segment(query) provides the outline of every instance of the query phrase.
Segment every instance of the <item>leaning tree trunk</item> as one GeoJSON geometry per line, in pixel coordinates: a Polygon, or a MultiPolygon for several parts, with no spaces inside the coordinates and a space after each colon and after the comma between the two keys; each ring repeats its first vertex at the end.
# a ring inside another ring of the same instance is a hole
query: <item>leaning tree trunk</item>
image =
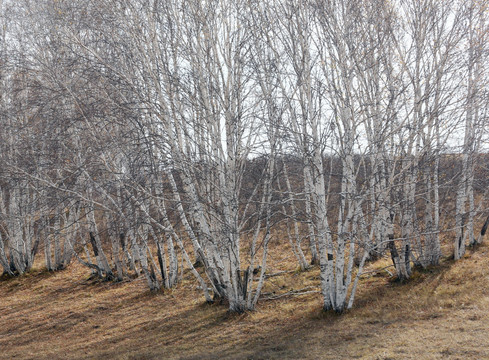
{"type": "Polygon", "coordinates": [[[88,224],[88,228],[90,240],[95,257],[97,261],[98,266],[100,270],[105,277],[110,280],[114,278],[112,271],[107,258],[105,254],[99,234],[98,228],[95,217],[95,210],[93,202],[89,202],[85,210],[88,224]]]}

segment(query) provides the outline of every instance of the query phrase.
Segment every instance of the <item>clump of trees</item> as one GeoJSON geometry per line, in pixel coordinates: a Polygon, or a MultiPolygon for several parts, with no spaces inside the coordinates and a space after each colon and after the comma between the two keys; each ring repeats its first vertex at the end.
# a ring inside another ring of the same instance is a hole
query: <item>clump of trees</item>
{"type": "Polygon", "coordinates": [[[60,270],[75,259],[90,268],[95,276],[117,280],[143,274],[151,291],[175,286],[182,265],[190,269],[208,302],[223,300],[234,313],[256,308],[265,279],[268,249],[276,227],[285,228],[300,269],[319,264],[324,309],[341,312],[352,306],[364,263],[388,252],[400,280],[410,279],[412,265],[425,267],[439,264],[441,256],[441,232],[453,233],[453,257],[462,258],[466,245],[481,242],[474,225],[481,216],[487,216],[487,188],[478,189],[476,172],[488,167],[476,160],[488,147],[487,7],[484,2],[465,0],[442,2],[433,0],[309,1],[86,0],[4,1],[0,3],[0,261],[4,273],[15,276],[29,270],[39,249],[43,249],[47,269],[60,270]]]}

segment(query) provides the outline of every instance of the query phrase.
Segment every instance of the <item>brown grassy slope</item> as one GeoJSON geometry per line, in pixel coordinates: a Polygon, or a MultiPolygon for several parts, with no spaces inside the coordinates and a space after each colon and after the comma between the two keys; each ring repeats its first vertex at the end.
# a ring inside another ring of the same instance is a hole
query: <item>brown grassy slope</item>
{"type": "MultiPolygon", "coordinates": [[[[489,359],[489,247],[484,245],[457,263],[445,260],[440,268],[416,273],[413,280],[406,284],[393,283],[385,271],[368,273],[361,283],[355,308],[344,315],[322,314],[320,297],[317,293],[260,302],[256,311],[239,316],[227,315],[225,306],[205,305],[201,294],[189,276],[177,289],[158,295],[148,293],[143,279],[120,283],[95,283],[87,278],[86,269],[76,265],[57,273],[34,271],[22,277],[0,280],[0,359],[355,359],[489,359]]],[[[319,284],[318,273],[316,269],[305,273],[292,273],[271,278],[265,292],[275,294],[319,284]]],[[[368,271],[388,265],[387,259],[368,266],[368,271]]]]}

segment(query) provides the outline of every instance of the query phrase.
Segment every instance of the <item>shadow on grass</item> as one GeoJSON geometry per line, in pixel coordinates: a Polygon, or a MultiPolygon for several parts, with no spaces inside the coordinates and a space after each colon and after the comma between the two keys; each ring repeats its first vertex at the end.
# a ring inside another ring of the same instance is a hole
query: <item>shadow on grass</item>
{"type": "MultiPolygon", "coordinates": [[[[408,299],[415,297],[414,289],[425,298],[432,297],[437,287],[443,284],[447,273],[457,262],[444,257],[439,266],[424,269],[415,267],[412,279],[403,283],[392,282],[388,277],[375,277],[367,283],[360,284],[354,308],[340,315],[333,312],[322,312],[320,294],[309,295],[299,298],[284,298],[259,303],[257,311],[237,315],[228,313],[226,305],[206,304],[204,300],[195,301],[203,295],[189,286],[181,286],[177,289],[160,294],[153,294],[146,290],[143,282],[118,283],[96,282],[65,277],[56,289],[47,288],[35,299],[26,299],[30,312],[41,315],[45,308],[64,301],[59,312],[52,311],[51,319],[31,320],[24,325],[19,325],[12,341],[18,341],[27,347],[29,341],[40,341],[45,348],[53,342],[65,350],[65,358],[182,359],[188,360],[209,359],[301,359],[305,349],[312,348],[324,358],[354,358],[350,345],[355,341],[357,347],[369,341],[375,342],[374,334],[388,332],[390,328],[404,319],[416,319],[416,315],[412,315],[402,307],[408,299]]],[[[35,276],[25,277],[22,281],[23,287],[42,286],[43,280],[49,280],[57,274],[41,271],[35,276]]],[[[45,350],[37,358],[56,358],[61,355],[53,350],[45,350]]],[[[9,310],[8,316],[13,319],[24,315],[19,304],[18,314],[9,310]]],[[[426,319],[432,319],[444,313],[426,314],[426,319]]],[[[409,306],[417,307],[422,301],[409,306]]]]}

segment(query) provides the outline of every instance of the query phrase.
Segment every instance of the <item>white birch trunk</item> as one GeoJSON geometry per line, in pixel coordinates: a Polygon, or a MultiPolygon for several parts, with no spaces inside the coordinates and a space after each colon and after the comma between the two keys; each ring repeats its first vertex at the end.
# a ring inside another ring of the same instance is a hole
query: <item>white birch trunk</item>
{"type": "Polygon", "coordinates": [[[99,234],[98,227],[95,218],[95,210],[93,202],[88,202],[86,210],[86,216],[88,224],[88,229],[97,263],[100,269],[104,274],[107,279],[112,279],[113,277],[112,271],[102,246],[101,240],[99,234]]]}

